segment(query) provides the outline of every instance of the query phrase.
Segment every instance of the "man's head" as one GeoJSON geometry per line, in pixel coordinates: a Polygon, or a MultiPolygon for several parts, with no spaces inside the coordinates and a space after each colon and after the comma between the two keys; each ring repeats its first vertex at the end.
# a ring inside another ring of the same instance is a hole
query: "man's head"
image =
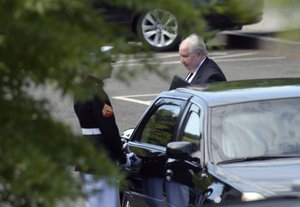
{"type": "Polygon", "coordinates": [[[180,54],[182,64],[190,71],[194,70],[205,57],[207,56],[207,52],[205,44],[201,37],[195,34],[192,34],[186,38],[182,41],[179,47],[179,56],[180,54]]]}
{"type": "Polygon", "coordinates": [[[112,63],[116,62],[115,61],[112,56],[112,52],[113,48],[112,46],[102,46],[99,52],[92,53],[92,59],[95,63],[97,67],[99,67],[97,74],[92,74],[92,76],[96,76],[99,79],[103,80],[111,78],[112,70],[113,70],[112,63]],[[100,65],[101,67],[98,66],[100,65]]]}

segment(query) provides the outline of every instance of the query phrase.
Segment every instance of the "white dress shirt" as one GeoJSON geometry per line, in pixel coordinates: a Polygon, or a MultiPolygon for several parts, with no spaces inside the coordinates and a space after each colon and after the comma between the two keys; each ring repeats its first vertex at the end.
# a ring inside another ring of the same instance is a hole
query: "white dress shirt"
{"type": "Polygon", "coordinates": [[[206,58],[204,58],[201,62],[200,60],[199,66],[194,69],[190,71],[190,74],[189,72],[185,80],[190,83],[191,83],[191,82],[195,76],[203,62],[204,62],[206,58]],[[191,74],[193,75],[190,75],[191,74]]]}

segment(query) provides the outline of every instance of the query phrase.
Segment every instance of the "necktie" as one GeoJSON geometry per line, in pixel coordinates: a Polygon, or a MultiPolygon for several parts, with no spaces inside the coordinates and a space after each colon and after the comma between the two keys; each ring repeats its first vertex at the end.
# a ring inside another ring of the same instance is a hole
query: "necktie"
{"type": "Polygon", "coordinates": [[[189,73],[189,74],[186,79],[187,82],[189,82],[189,80],[193,75],[193,73],[189,73]]]}

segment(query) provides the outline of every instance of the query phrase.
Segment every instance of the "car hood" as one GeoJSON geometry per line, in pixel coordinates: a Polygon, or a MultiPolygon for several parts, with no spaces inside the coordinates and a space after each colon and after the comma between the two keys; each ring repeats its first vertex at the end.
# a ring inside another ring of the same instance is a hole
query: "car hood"
{"type": "Polygon", "coordinates": [[[230,185],[243,192],[258,192],[266,196],[270,196],[288,194],[292,193],[297,187],[298,191],[300,187],[300,158],[287,158],[283,159],[278,159],[263,161],[251,161],[239,163],[229,164],[224,164],[215,166],[214,171],[215,175],[221,180],[230,185]]]}

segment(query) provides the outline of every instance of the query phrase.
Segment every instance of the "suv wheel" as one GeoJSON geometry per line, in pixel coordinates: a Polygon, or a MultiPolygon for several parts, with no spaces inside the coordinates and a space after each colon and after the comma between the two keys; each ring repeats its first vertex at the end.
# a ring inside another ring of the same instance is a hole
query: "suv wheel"
{"type": "Polygon", "coordinates": [[[147,12],[140,16],[138,23],[138,28],[137,29],[140,40],[152,49],[156,51],[166,51],[171,50],[178,46],[180,39],[178,29],[178,23],[176,18],[173,14],[166,10],[158,9],[154,9],[154,10],[147,12]]]}

